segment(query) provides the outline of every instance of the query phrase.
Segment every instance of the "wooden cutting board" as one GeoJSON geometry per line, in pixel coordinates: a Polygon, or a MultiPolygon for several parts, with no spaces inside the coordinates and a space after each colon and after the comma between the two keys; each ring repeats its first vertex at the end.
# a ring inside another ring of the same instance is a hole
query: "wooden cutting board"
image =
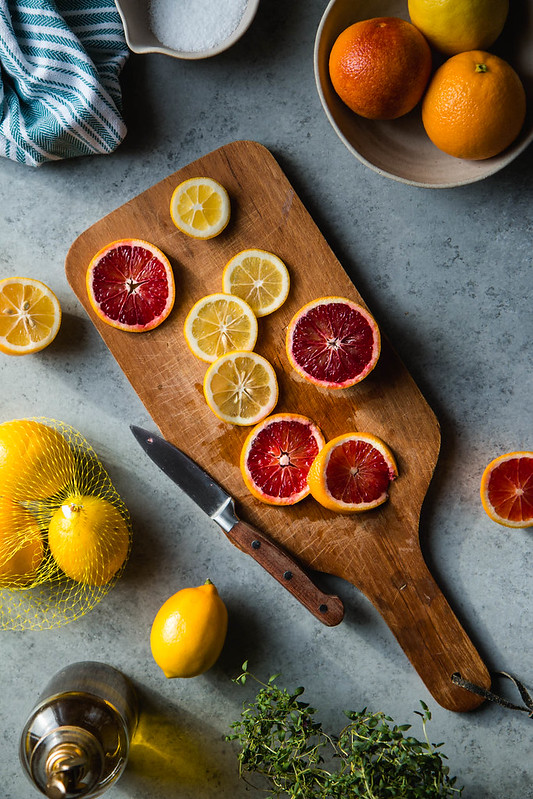
{"type": "Polygon", "coordinates": [[[382,615],[435,699],[450,710],[469,710],[483,700],[450,682],[454,672],[486,688],[490,683],[487,670],[425,564],[419,544],[419,513],[437,461],[440,443],[439,423],[403,364],[385,339],[377,368],[361,383],[348,390],[331,392],[309,384],[291,370],[284,351],[285,331],[291,317],[305,303],[320,296],[337,295],[364,302],[268,149],[254,142],[237,140],[189,164],[102,219],[77,238],[66,257],[66,270],[68,281],[164,437],[188,453],[235,497],[239,515],[282,545],[308,567],[344,578],[363,591],[382,615]],[[238,466],[241,447],[249,429],[221,423],[206,406],[201,389],[206,365],[195,358],[186,347],[182,330],[187,312],[201,296],[220,291],[222,270],[229,258],[244,248],[262,248],[280,256],[291,273],[291,290],[285,305],[274,314],[260,319],[257,348],[276,368],[281,393],[276,411],[299,412],[317,421],[327,439],[352,430],[371,432],[386,441],[396,455],[400,475],[391,487],[389,501],[380,508],[354,516],[339,515],[322,508],[310,497],[290,508],[276,508],[257,501],[246,491],[238,466]],[[110,241],[128,237],[146,239],[164,251],[174,268],[177,296],[172,314],[158,329],[142,334],[125,333],[100,322],[88,304],[84,274],[93,255],[110,241]],[[224,233],[208,241],[194,240],[180,233],[172,223],[168,209],[173,190],[183,179],[207,175],[220,181],[231,194],[232,218],[224,233]]]}

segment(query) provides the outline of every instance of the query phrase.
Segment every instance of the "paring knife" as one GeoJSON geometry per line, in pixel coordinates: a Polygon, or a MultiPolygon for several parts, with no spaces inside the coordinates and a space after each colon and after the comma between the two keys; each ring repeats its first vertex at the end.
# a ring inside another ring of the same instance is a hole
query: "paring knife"
{"type": "Polygon", "coordinates": [[[178,485],[203,511],[220,526],[232,543],[255,560],[281,584],[288,590],[318,619],[327,626],[335,626],[342,621],[344,613],[343,601],[337,596],[325,593],[319,589],[294,558],[254,527],[240,520],[236,513],[234,499],[194,461],[182,451],[160,436],[131,424],[130,429],[142,448],[164,473],[178,485]]]}

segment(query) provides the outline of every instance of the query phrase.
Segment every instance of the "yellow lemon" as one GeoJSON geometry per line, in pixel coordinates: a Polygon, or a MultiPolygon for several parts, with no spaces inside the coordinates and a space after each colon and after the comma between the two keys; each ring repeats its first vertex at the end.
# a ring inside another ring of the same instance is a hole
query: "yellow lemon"
{"type": "Polygon", "coordinates": [[[50,288],[40,281],[30,278],[14,277],[0,280],[0,351],[10,355],[21,355],[35,353],[47,347],[55,338],[60,328],[62,314],[59,301],[50,288]]]}
{"type": "Polygon", "coordinates": [[[451,55],[472,50],[485,50],[490,47],[500,34],[504,26],[508,14],[509,0],[409,0],[408,7],[411,21],[421,32],[432,46],[446,54],[451,55]]]}
{"type": "Polygon", "coordinates": [[[74,472],[74,456],[65,438],[53,428],[34,420],[21,419],[0,423],[0,484],[2,494],[17,500],[34,500],[45,499],[61,490],[72,479],[74,472]]]}
{"type": "Polygon", "coordinates": [[[257,317],[265,316],[280,308],[287,298],[290,286],[290,277],[286,266],[279,257],[269,252],[259,249],[249,249],[241,252],[231,258],[224,269],[222,279],[224,293],[240,296],[248,303],[257,317]]]}
{"type": "Polygon", "coordinates": [[[194,238],[201,239],[213,238],[223,231],[229,221],[231,212],[229,195],[224,187],[214,179],[205,177],[196,177],[184,181],[177,186],[172,195],[170,205],[170,214],[175,226],[184,233],[194,238]]]}
{"type": "Polygon", "coordinates": [[[271,413],[277,402],[278,396],[278,385],[275,372],[271,364],[262,356],[254,352],[243,352],[237,351],[221,356],[207,369],[203,384],[204,396],[210,408],[218,418],[229,423],[243,426],[256,424],[271,413]]]}
{"type": "Polygon", "coordinates": [[[226,637],[228,617],[227,610],[215,586],[208,579],[204,585],[182,589],[166,600],[157,613],[151,629],[150,642],[152,654],[156,663],[162,670],[167,678],[187,678],[199,675],[211,668],[219,657],[226,637]]]}
{"type": "Polygon", "coordinates": [[[0,586],[4,585],[16,587],[26,585],[34,580],[43,558],[44,550],[43,540],[39,526],[34,516],[21,505],[6,497],[0,497],[0,586]]]}
{"type": "Polygon", "coordinates": [[[105,499],[98,497],[78,494],[68,497],[60,508],[56,511],[51,520],[48,533],[48,540],[51,553],[59,568],[70,578],[81,583],[97,586],[106,585],[123,565],[129,553],[130,540],[128,527],[124,518],[117,508],[105,499]]]}
{"type": "Polygon", "coordinates": [[[256,343],[258,332],[257,318],[249,305],[239,297],[218,292],[204,297],[197,301],[187,315],[184,325],[184,334],[187,345],[193,354],[203,361],[212,362],[229,351],[252,351],[256,343]]]}

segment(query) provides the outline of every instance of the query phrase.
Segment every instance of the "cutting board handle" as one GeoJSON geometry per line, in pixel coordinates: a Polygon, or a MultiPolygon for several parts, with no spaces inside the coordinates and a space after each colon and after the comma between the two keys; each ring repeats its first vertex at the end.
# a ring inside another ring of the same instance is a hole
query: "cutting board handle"
{"type": "Polygon", "coordinates": [[[453,711],[469,711],[480,705],[483,699],[452,683],[452,674],[457,673],[471,682],[488,689],[491,682],[489,673],[479,654],[455,615],[424,561],[419,545],[404,548],[387,546],[387,535],[376,541],[372,573],[374,580],[365,579],[359,568],[351,575],[343,574],[370,599],[389,626],[407,656],[432,695],[441,706],[453,711]],[[379,583],[375,581],[376,573],[380,575],[379,583]]]}

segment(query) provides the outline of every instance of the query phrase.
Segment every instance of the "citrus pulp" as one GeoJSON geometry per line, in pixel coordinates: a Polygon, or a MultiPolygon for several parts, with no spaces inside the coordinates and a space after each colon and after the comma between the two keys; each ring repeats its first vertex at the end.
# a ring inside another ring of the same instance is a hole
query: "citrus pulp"
{"type": "Polygon", "coordinates": [[[309,471],[308,481],[311,494],[321,504],[328,509],[339,512],[356,512],[372,509],[384,503],[388,497],[388,489],[391,481],[395,479],[398,473],[395,459],[387,445],[373,434],[355,432],[341,435],[328,442],[317,455],[309,471]]]}
{"type": "Polygon", "coordinates": [[[275,255],[266,251],[258,249],[247,249],[232,257],[223,271],[223,291],[229,294],[238,295],[248,303],[257,317],[265,316],[277,310],[285,301],[288,295],[290,286],[290,280],[287,268],[283,261],[275,255]]]}
{"type": "Polygon", "coordinates": [[[278,395],[278,385],[275,372],[271,364],[262,356],[254,352],[233,352],[222,356],[209,366],[204,377],[203,389],[206,400],[211,410],[222,420],[235,425],[252,425],[257,423],[271,412],[277,403],[278,395]]]}
{"type": "Polygon", "coordinates": [[[533,451],[518,451],[499,456],[489,463],[482,476],[480,492],[484,509],[492,520],[507,527],[523,528],[533,526],[533,451]]]}
{"type": "Polygon", "coordinates": [[[334,43],[329,58],[329,73],[333,87],[340,98],[350,109],[359,115],[371,119],[394,119],[406,114],[414,108],[421,99],[430,75],[432,63],[430,48],[420,31],[411,23],[397,17],[378,17],[358,22],[343,30],[334,43]]]}
{"type": "Polygon", "coordinates": [[[175,284],[171,266],[166,256],[151,243],[137,239],[122,239],[109,244],[96,253],[89,265],[86,275],[86,286],[91,306],[99,318],[111,326],[129,332],[142,332],[151,330],[161,324],[171,312],[175,298],[175,284]]]}
{"type": "Polygon", "coordinates": [[[220,293],[205,296],[197,301],[187,315],[184,325],[184,336],[189,349],[200,359],[207,362],[213,362],[222,355],[232,351],[252,351],[256,343],[258,332],[257,318],[248,304],[239,297],[220,293]]]}
{"type": "Polygon", "coordinates": [[[449,55],[476,49],[488,49],[502,32],[508,13],[509,0],[409,0],[408,8],[411,21],[422,33],[433,47],[442,52],[449,55]]]}
{"type": "Polygon", "coordinates": [[[212,667],[220,655],[226,637],[228,618],[227,610],[214,585],[208,580],[205,584],[198,587],[182,589],[166,600],[157,613],[151,629],[150,640],[151,650],[155,661],[167,678],[188,678],[200,675],[212,667]]]}
{"type": "Polygon", "coordinates": [[[208,239],[216,236],[222,232],[229,222],[231,209],[229,196],[225,188],[217,181],[211,178],[199,177],[186,180],[179,184],[173,192],[170,203],[170,212],[172,220],[178,229],[189,236],[200,239],[208,239]]]}
{"type": "Polygon", "coordinates": [[[75,466],[73,454],[65,438],[53,428],[34,420],[21,419],[0,423],[0,492],[16,500],[38,500],[45,499],[59,492],[73,479],[75,466]]]}
{"type": "Polygon", "coordinates": [[[0,351],[10,355],[23,355],[40,351],[49,345],[55,338],[59,330],[62,316],[60,304],[55,294],[43,283],[32,278],[14,277],[0,280],[0,351]]]}
{"type": "Polygon", "coordinates": [[[352,301],[341,297],[324,297],[308,303],[295,314],[288,326],[286,337],[286,351],[291,366],[304,378],[315,384],[326,388],[337,389],[350,387],[364,379],[374,368],[379,358],[381,343],[379,328],[373,317],[366,309],[352,301]]]}
{"type": "Polygon", "coordinates": [[[475,160],[487,159],[498,154],[511,144],[518,135],[524,122],[526,110],[526,95],[519,76],[505,60],[486,52],[474,50],[457,54],[446,61],[435,73],[429,85],[422,104],[422,119],[427,135],[439,149],[454,157],[475,160]]]}
{"type": "Polygon", "coordinates": [[[48,540],[51,553],[59,568],[71,579],[81,583],[96,586],[106,585],[122,567],[129,553],[130,540],[128,527],[122,515],[117,508],[105,499],[95,496],[73,494],[66,499],[58,510],[53,515],[49,525],[48,540]]]}
{"type": "Polygon", "coordinates": [[[324,437],[315,423],[307,417],[293,413],[280,413],[268,417],[254,427],[245,441],[241,452],[240,467],[245,484],[253,496],[268,504],[277,505],[292,505],[309,495],[307,476],[313,460],[324,445],[324,437]]]}
{"type": "Polygon", "coordinates": [[[34,580],[43,558],[44,550],[44,544],[39,526],[34,516],[20,504],[8,498],[0,496],[0,586],[9,586],[13,587],[26,585],[34,580]]]}

